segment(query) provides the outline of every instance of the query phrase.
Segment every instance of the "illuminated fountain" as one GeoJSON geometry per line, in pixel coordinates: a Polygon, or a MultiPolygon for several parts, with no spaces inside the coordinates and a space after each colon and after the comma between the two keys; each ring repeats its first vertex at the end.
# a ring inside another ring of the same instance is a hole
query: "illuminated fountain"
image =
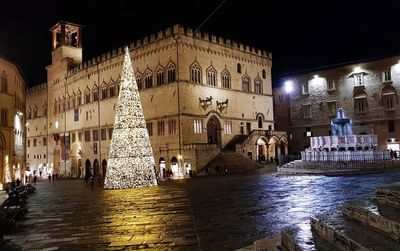
{"type": "Polygon", "coordinates": [[[345,116],[345,112],[342,108],[338,108],[337,117],[331,120],[331,126],[332,136],[326,136],[310,137],[310,150],[301,153],[302,157],[302,160],[309,161],[317,161],[340,160],[346,161],[353,160],[381,160],[379,159],[386,160],[390,159],[390,155],[388,151],[383,151],[375,150],[378,144],[377,135],[372,134],[368,135],[354,135],[352,132],[352,120],[345,116]]]}

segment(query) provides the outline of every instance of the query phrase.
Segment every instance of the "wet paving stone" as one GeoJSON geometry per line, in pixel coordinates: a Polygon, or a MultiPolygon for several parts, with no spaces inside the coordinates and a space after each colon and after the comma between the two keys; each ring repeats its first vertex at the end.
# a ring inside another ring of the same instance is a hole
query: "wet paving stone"
{"type": "Polygon", "coordinates": [[[256,240],[272,234],[277,234],[285,226],[308,224],[310,216],[322,213],[339,208],[343,202],[373,197],[376,188],[387,185],[400,180],[400,172],[347,177],[299,176],[286,177],[264,172],[251,173],[214,177],[202,177],[183,180],[169,180],[156,187],[121,190],[104,190],[99,187],[92,188],[84,184],[83,180],[61,180],[56,183],[39,182],[36,192],[28,197],[28,213],[11,232],[4,236],[5,242],[0,246],[0,250],[232,250],[246,246],[256,240]]]}

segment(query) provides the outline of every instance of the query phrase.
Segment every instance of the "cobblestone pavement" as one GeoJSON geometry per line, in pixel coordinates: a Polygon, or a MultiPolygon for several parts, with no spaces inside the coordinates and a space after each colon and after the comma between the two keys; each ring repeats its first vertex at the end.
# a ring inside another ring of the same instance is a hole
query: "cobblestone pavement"
{"type": "Polygon", "coordinates": [[[156,187],[122,190],[104,190],[97,186],[92,189],[81,180],[61,180],[53,185],[42,181],[37,185],[37,192],[29,196],[28,205],[29,211],[25,219],[21,220],[11,233],[5,235],[5,242],[0,250],[178,250],[232,250],[249,245],[255,240],[279,232],[281,228],[296,224],[304,224],[309,222],[309,216],[339,208],[344,201],[372,197],[376,187],[400,181],[400,172],[392,173],[348,177],[298,176],[285,177],[277,176],[273,173],[261,172],[211,177],[202,177],[183,180],[170,180],[156,187]]]}

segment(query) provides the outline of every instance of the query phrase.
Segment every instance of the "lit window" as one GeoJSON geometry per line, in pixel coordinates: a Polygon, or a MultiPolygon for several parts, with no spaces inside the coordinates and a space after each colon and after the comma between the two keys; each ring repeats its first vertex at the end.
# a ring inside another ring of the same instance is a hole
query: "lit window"
{"type": "Polygon", "coordinates": [[[362,74],[356,74],[354,75],[355,85],[357,86],[364,85],[364,81],[363,76],[362,74]]]}
{"type": "Polygon", "coordinates": [[[177,133],[177,125],[176,120],[169,120],[168,123],[169,130],[169,134],[171,134],[172,135],[177,133]]]}
{"type": "Polygon", "coordinates": [[[157,127],[158,135],[164,135],[165,133],[165,125],[164,121],[158,121],[157,123],[157,127]]]}
{"type": "Polygon", "coordinates": [[[203,133],[202,132],[202,120],[194,120],[194,133],[199,134],[203,133]]]}
{"type": "Polygon", "coordinates": [[[232,122],[230,121],[224,121],[224,133],[227,134],[232,134],[232,122]]]}

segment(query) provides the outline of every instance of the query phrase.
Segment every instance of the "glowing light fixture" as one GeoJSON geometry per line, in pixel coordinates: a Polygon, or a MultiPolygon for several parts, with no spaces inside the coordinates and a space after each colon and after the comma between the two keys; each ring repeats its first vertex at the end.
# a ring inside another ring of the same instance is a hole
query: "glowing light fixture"
{"type": "Polygon", "coordinates": [[[360,72],[361,71],[361,67],[355,67],[354,70],[354,72],[360,72]]]}
{"type": "Polygon", "coordinates": [[[143,112],[138,89],[133,70],[128,48],[126,46],[125,51],[125,55],[121,77],[120,90],[116,107],[115,123],[110,147],[108,163],[104,186],[107,189],[120,189],[151,186],[157,185],[155,170],[155,163],[143,112]]]}
{"type": "Polygon", "coordinates": [[[293,82],[289,80],[288,80],[286,81],[285,81],[284,85],[284,89],[286,93],[291,93],[293,90],[293,82]]]}
{"type": "Polygon", "coordinates": [[[319,75],[315,75],[312,77],[316,78],[319,78],[319,75]]]}

